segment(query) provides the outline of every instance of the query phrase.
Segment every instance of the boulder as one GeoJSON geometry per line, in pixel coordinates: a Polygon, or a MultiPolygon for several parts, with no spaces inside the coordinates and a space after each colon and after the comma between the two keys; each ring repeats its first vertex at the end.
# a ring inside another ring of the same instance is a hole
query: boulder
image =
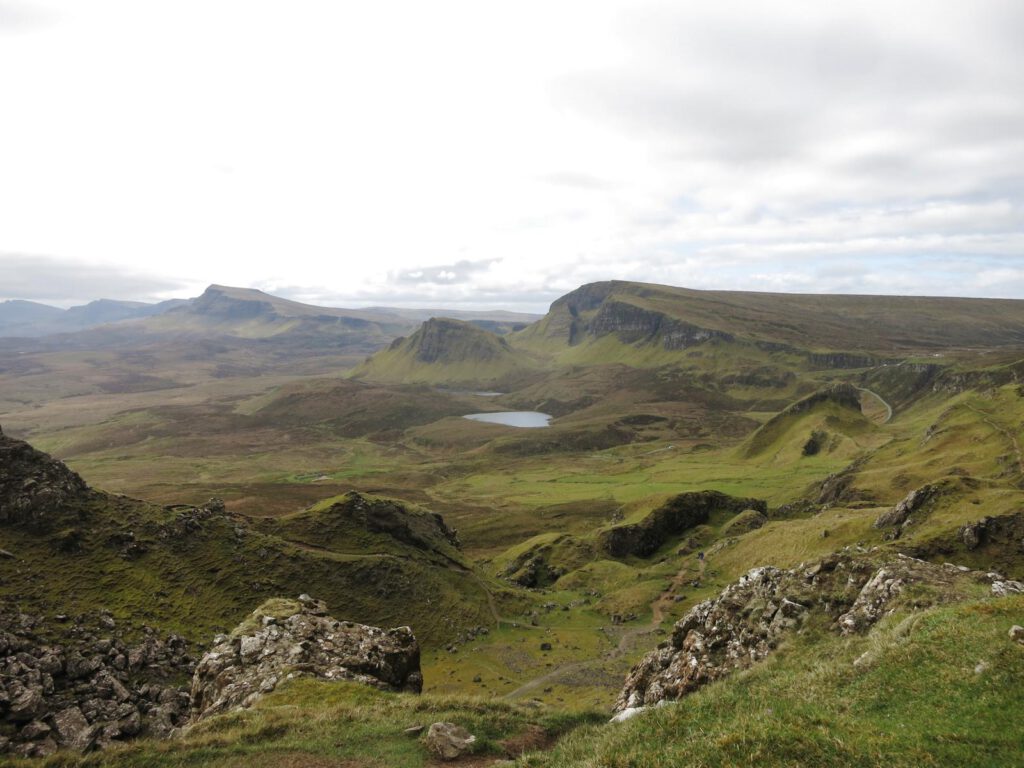
{"type": "Polygon", "coordinates": [[[93,745],[100,731],[99,726],[91,726],[80,709],[76,707],[69,707],[53,715],[54,727],[61,745],[76,750],[85,751],[93,745]]]}
{"type": "Polygon", "coordinates": [[[404,627],[387,630],[336,619],[328,615],[324,604],[305,595],[302,600],[273,599],[264,603],[228,636],[218,636],[213,647],[199,661],[192,681],[191,706],[194,717],[199,718],[249,705],[287,679],[299,676],[313,676],[321,679],[354,681],[385,690],[420,692],[423,680],[420,668],[420,648],[410,628],[404,627]]]}
{"type": "Polygon", "coordinates": [[[441,722],[435,722],[429,728],[423,739],[423,743],[432,754],[444,761],[454,760],[469,752],[477,738],[464,728],[453,723],[441,722]]]}
{"type": "Polygon", "coordinates": [[[172,635],[165,642],[148,629],[137,647],[130,646],[123,640],[125,628],[106,615],[69,617],[63,613],[56,616],[62,643],[60,647],[41,644],[39,637],[52,631],[46,618],[19,613],[13,610],[0,610],[0,723],[6,736],[0,743],[0,752],[29,756],[47,755],[59,748],[81,750],[106,747],[111,741],[133,737],[146,730],[155,735],[164,735],[181,724],[188,709],[188,694],[168,685],[168,680],[181,674],[191,674],[195,666],[182,639],[172,635]],[[125,660],[127,654],[147,659],[146,665],[128,674],[125,663],[115,664],[117,659],[125,660]],[[162,703],[159,711],[149,703],[156,698],[162,703]]]}

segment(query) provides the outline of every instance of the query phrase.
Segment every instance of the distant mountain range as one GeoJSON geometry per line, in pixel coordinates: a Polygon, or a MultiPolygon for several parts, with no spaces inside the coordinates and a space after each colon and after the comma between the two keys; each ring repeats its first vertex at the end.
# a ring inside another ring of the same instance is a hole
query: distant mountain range
{"type": "Polygon", "coordinates": [[[386,329],[384,342],[432,317],[441,316],[467,321],[487,330],[501,334],[520,329],[539,319],[540,315],[500,311],[474,311],[438,309],[415,309],[380,307],[353,309],[314,306],[277,297],[258,290],[216,285],[211,285],[201,296],[190,299],[174,299],[154,304],[101,299],[65,310],[33,301],[11,300],[0,302],[0,337],[37,337],[90,330],[102,326],[170,315],[160,322],[134,327],[141,331],[200,330],[207,326],[249,337],[273,336],[296,330],[297,324],[307,331],[325,325],[342,326],[349,330],[377,328],[386,329]]]}
{"type": "Polygon", "coordinates": [[[153,304],[105,299],[100,299],[84,305],[63,309],[32,301],[12,300],[0,302],[0,337],[36,337],[60,333],[71,333],[125,320],[143,318],[161,314],[171,309],[187,304],[189,300],[175,299],[153,304]]]}

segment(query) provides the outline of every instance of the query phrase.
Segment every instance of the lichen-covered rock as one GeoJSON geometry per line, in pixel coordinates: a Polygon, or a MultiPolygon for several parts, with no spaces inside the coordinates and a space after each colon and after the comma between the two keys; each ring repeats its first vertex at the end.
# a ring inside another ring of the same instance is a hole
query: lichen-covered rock
{"type": "Polygon", "coordinates": [[[287,679],[298,676],[312,676],[323,679],[355,681],[386,690],[420,692],[422,685],[419,645],[408,626],[387,630],[331,618],[323,603],[304,595],[298,600],[270,600],[258,608],[229,636],[218,636],[212,649],[203,656],[196,668],[192,683],[191,702],[193,714],[198,718],[249,705],[287,679]]]}
{"type": "Polygon", "coordinates": [[[992,595],[998,597],[1004,597],[1013,594],[1024,594],[1024,583],[1018,581],[1003,579],[1001,577],[992,581],[991,586],[992,595]]]}
{"type": "Polygon", "coordinates": [[[437,722],[431,725],[423,738],[423,742],[429,751],[443,761],[455,760],[470,751],[477,738],[464,728],[453,723],[437,722]]]}
{"type": "Polygon", "coordinates": [[[696,605],[675,625],[671,638],[639,662],[630,672],[615,705],[616,712],[679,698],[711,682],[763,659],[788,635],[816,613],[843,633],[864,632],[897,607],[918,608],[962,598],[978,589],[967,584],[990,583],[994,591],[1010,592],[1012,583],[993,573],[986,574],[954,566],[942,566],[904,556],[880,562],[862,552],[844,552],[816,563],[787,570],[770,567],[755,568],[724,589],[719,596],[696,605]]]}

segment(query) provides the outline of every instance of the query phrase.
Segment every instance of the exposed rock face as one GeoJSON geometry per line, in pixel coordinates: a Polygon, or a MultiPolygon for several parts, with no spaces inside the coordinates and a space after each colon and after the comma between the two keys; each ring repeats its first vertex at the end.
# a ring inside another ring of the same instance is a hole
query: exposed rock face
{"type": "Polygon", "coordinates": [[[599,310],[590,322],[587,331],[591,336],[600,337],[615,333],[623,343],[638,343],[659,341],[664,348],[675,350],[682,349],[714,339],[731,340],[732,336],[724,332],[702,328],[670,317],[662,313],[646,309],[627,302],[610,299],[603,302],[599,310]]]}
{"type": "Polygon", "coordinates": [[[967,549],[972,550],[985,546],[990,546],[1011,551],[1019,551],[1019,547],[1024,543],[1024,512],[1018,512],[1008,515],[993,517],[987,516],[972,523],[965,524],[958,531],[960,540],[967,549]]]}
{"type": "Polygon", "coordinates": [[[565,339],[571,345],[576,345],[588,338],[598,338],[613,334],[625,343],[657,344],[666,349],[682,349],[716,339],[727,341],[734,339],[732,335],[721,330],[705,328],[639,305],[628,300],[627,295],[644,295],[646,291],[631,284],[617,281],[611,281],[585,285],[556,300],[552,305],[546,320],[548,335],[565,339]],[[622,289],[626,291],[622,299],[613,295],[622,289]]]}
{"type": "Polygon", "coordinates": [[[602,533],[599,538],[600,546],[613,557],[624,557],[630,555],[646,557],[652,554],[666,542],[669,537],[680,534],[693,527],[706,523],[713,512],[725,511],[739,514],[750,508],[762,514],[767,514],[767,504],[762,500],[737,498],[715,491],[701,491],[680,494],[652,512],[639,522],[616,526],[602,533]]]}
{"type": "Polygon", "coordinates": [[[262,695],[271,691],[282,681],[302,675],[331,680],[355,681],[386,690],[420,692],[422,685],[419,645],[408,626],[387,630],[339,620],[329,616],[323,603],[304,595],[298,600],[271,600],[261,606],[229,636],[217,636],[214,647],[198,662],[192,684],[191,702],[194,715],[199,718],[250,705],[262,695]]]}
{"type": "Polygon", "coordinates": [[[961,580],[1004,585],[999,574],[986,574],[950,566],[941,566],[902,556],[879,565],[866,557],[843,553],[810,565],[788,570],[766,567],[753,569],[714,598],[694,606],[675,626],[671,638],[632,669],[615,704],[616,711],[652,705],[664,700],[676,699],[728,674],[765,658],[786,635],[800,627],[813,613],[825,616],[843,634],[866,631],[885,615],[904,603],[906,587],[913,584],[913,608],[960,598],[964,593],[959,587],[961,580]]]}
{"type": "Polygon", "coordinates": [[[61,462],[35,449],[27,443],[7,437],[0,430],[0,524],[8,524],[40,526],[48,523],[51,513],[58,508],[77,512],[88,499],[89,491],[85,481],[61,462]]]}
{"type": "Polygon", "coordinates": [[[902,526],[906,523],[912,514],[923,507],[937,496],[939,491],[939,485],[929,484],[910,492],[905,498],[898,503],[890,510],[879,515],[873,526],[880,529],[885,527],[902,526]]]}
{"type": "Polygon", "coordinates": [[[165,736],[188,717],[188,692],[174,683],[192,673],[194,662],[183,639],[173,635],[162,639],[149,629],[136,644],[126,640],[122,630],[108,614],[66,620],[59,645],[44,641],[39,633],[54,631],[43,618],[8,611],[0,614],[0,723],[13,730],[13,738],[0,740],[0,751],[25,756],[43,756],[62,748],[84,751],[143,734],[165,736]]]}

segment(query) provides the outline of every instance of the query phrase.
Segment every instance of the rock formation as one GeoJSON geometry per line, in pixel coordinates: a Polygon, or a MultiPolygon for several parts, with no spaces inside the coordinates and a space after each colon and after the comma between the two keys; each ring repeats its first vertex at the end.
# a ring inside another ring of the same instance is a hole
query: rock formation
{"type": "Polygon", "coordinates": [[[259,607],[228,636],[218,636],[212,649],[203,656],[196,668],[191,691],[191,701],[194,717],[200,718],[249,705],[284,681],[299,676],[311,676],[327,680],[349,680],[387,690],[420,692],[422,685],[419,645],[408,626],[387,630],[335,619],[329,616],[323,603],[304,595],[297,600],[270,600],[259,607]]]}
{"type": "Polygon", "coordinates": [[[928,484],[911,492],[891,509],[880,514],[873,526],[878,529],[889,527],[904,526],[914,512],[922,508],[936,497],[940,490],[937,484],[928,484]]]}
{"type": "Polygon", "coordinates": [[[9,610],[0,613],[0,721],[6,735],[0,737],[0,752],[28,757],[49,755],[61,747],[85,751],[139,735],[165,736],[188,718],[188,692],[175,683],[192,672],[194,661],[183,638],[173,635],[161,639],[152,629],[142,628],[141,640],[133,641],[128,638],[137,633],[116,624],[109,614],[76,617],[58,616],[54,621],[9,610]],[[59,644],[44,638],[60,635],[59,644]]]}
{"type": "Polygon", "coordinates": [[[599,537],[600,547],[614,557],[624,557],[630,555],[649,557],[672,536],[678,535],[698,525],[706,523],[713,512],[725,511],[737,514],[752,509],[765,515],[768,506],[763,500],[735,498],[716,491],[702,491],[679,494],[638,522],[619,525],[602,532],[599,537]]]}
{"type": "Polygon", "coordinates": [[[89,497],[89,489],[83,480],[61,462],[37,450],[27,443],[7,437],[0,429],[0,524],[42,526],[50,522],[50,515],[57,508],[80,511],[89,497]]]}
{"type": "Polygon", "coordinates": [[[770,567],[754,568],[714,598],[694,606],[675,626],[671,638],[637,664],[629,674],[614,707],[617,712],[679,698],[711,682],[763,659],[789,634],[799,628],[812,613],[824,614],[843,635],[867,630],[888,613],[901,605],[908,586],[913,585],[913,608],[962,598],[970,592],[960,588],[968,582],[992,584],[992,594],[1010,594],[1020,585],[993,573],[984,573],[950,565],[941,566],[904,556],[880,563],[861,553],[843,552],[816,563],[786,570],[770,567]]]}

